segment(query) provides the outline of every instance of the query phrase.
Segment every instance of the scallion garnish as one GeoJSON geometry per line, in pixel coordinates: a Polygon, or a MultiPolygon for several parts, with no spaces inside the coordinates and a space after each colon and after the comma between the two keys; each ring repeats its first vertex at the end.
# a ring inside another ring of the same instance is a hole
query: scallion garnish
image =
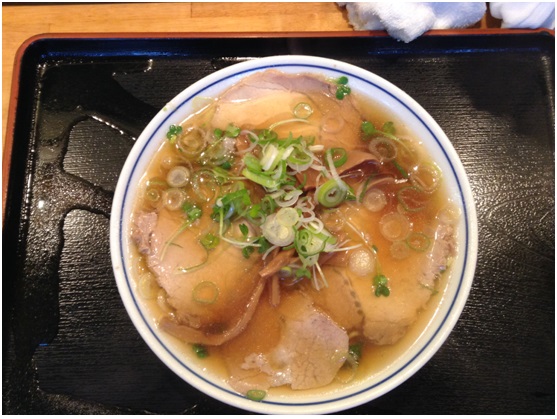
{"type": "Polygon", "coordinates": [[[223,136],[224,132],[222,129],[216,128],[215,128],[213,132],[214,136],[216,140],[220,140],[223,136]]]}
{"type": "Polygon", "coordinates": [[[261,401],[265,398],[267,394],[264,390],[253,389],[248,391],[247,390],[246,396],[249,400],[256,401],[261,401]]]}
{"type": "Polygon", "coordinates": [[[411,232],[409,236],[406,238],[406,242],[411,249],[420,252],[424,252],[429,249],[431,242],[428,236],[423,233],[419,232],[411,232]]]}
{"type": "Polygon", "coordinates": [[[215,303],[218,298],[219,294],[219,290],[217,286],[214,282],[208,281],[202,281],[193,288],[192,295],[192,300],[200,304],[207,305],[215,303]]]}
{"type": "MultiPolygon", "coordinates": [[[[307,277],[317,290],[327,286],[327,281],[319,263],[320,256],[325,253],[355,248],[362,244],[343,246],[337,243],[337,238],[326,229],[314,210],[317,203],[326,208],[338,207],[348,200],[356,199],[353,189],[342,178],[336,169],[346,164],[349,155],[346,149],[338,147],[326,149],[321,145],[315,145],[313,137],[294,136],[291,132],[286,138],[279,138],[273,128],[283,124],[313,123],[308,120],[314,110],[310,104],[302,102],[293,107],[294,118],[277,121],[267,129],[258,131],[245,131],[250,144],[245,150],[236,150],[233,138],[240,136],[241,128],[231,123],[223,129],[216,129],[208,136],[204,130],[192,131],[191,135],[200,140],[195,143],[199,163],[204,166],[200,170],[192,171],[189,183],[202,202],[213,202],[211,217],[219,226],[218,232],[201,234],[199,241],[208,253],[224,240],[240,249],[243,257],[249,258],[257,249],[264,259],[273,249],[296,250],[299,261],[289,267],[292,276],[299,280],[307,277]],[[320,173],[314,194],[307,194],[302,184],[309,176],[309,168],[320,173]],[[253,182],[249,190],[243,182],[253,182]],[[199,151],[197,144],[203,145],[199,151]]],[[[194,287],[192,299],[200,304],[213,304],[218,297],[218,288],[211,281],[205,281],[194,287]]],[[[203,215],[200,207],[190,201],[182,206],[186,221],[165,247],[203,215]]],[[[385,124],[380,132],[370,123],[363,122],[362,127],[365,136],[385,132],[387,139],[394,135],[394,125],[385,124]]],[[[379,268],[373,283],[376,295],[388,295],[389,291],[386,280],[379,268]]],[[[339,100],[350,93],[347,76],[335,79],[339,100]]],[[[171,134],[178,135],[182,127],[172,128],[171,134]]],[[[183,141],[186,136],[183,132],[177,141],[183,141]]]]}
{"type": "Polygon", "coordinates": [[[202,210],[195,204],[193,204],[189,202],[185,202],[182,206],[182,209],[186,215],[189,221],[193,222],[194,221],[198,219],[202,216],[202,210]]]}
{"type": "Polygon", "coordinates": [[[233,138],[237,138],[241,131],[240,128],[232,124],[230,124],[226,127],[225,131],[225,135],[228,137],[233,138]]]}
{"type": "Polygon", "coordinates": [[[327,151],[326,153],[330,153],[335,167],[337,168],[341,166],[347,162],[348,156],[347,151],[343,148],[332,148],[328,150],[327,151]]]}
{"type": "Polygon", "coordinates": [[[306,119],[310,117],[313,113],[313,109],[310,104],[303,102],[299,102],[294,108],[293,113],[296,118],[306,119]]]}
{"type": "Polygon", "coordinates": [[[232,163],[230,161],[226,161],[219,166],[219,167],[225,170],[230,170],[232,167],[232,163]]]}
{"type": "Polygon", "coordinates": [[[396,169],[400,172],[401,176],[405,179],[408,179],[409,177],[408,172],[395,160],[392,161],[392,162],[396,169]]]}
{"type": "Polygon", "coordinates": [[[306,268],[297,268],[295,272],[295,276],[298,278],[311,278],[312,275],[310,270],[306,268]]]}
{"type": "Polygon", "coordinates": [[[340,184],[334,179],[330,179],[316,189],[315,194],[317,201],[323,206],[327,208],[331,208],[339,206],[343,202],[345,201],[348,195],[348,186],[342,180],[340,184]]]}
{"type": "Polygon", "coordinates": [[[406,186],[401,189],[397,192],[396,196],[399,202],[405,211],[412,212],[417,212],[422,211],[425,207],[427,203],[427,197],[424,192],[417,188],[413,186],[406,186]]]}
{"type": "Polygon", "coordinates": [[[201,358],[205,358],[209,356],[209,353],[207,349],[204,345],[200,344],[192,344],[192,348],[197,357],[203,359],[201,358]]]}

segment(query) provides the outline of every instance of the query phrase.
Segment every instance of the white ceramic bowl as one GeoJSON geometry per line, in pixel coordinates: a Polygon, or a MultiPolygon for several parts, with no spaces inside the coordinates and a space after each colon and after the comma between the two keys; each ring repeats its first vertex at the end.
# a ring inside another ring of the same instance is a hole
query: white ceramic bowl
{"type": "Polygon", "coordinates": [[[435,353],[448,336],[458,319],[465,304],[473,278],[477,255],[477,219],[470,187],[464,169],[450,141],[438,125],[424,109],[403,91],[376,75],[350,64],[325,58],[291,55],[256,59],[234,65],[216,72],[188,87],[155,116],[138,139],[123,167],[114,197],[110,226],[112,263],[119,291],[127,311],[139,333],[159,358],[175,373],[194,387],[220,401],[239,408],[259,413],[282,414],[313,414],[337,412],[369,402],[398,386],[420,369],[435,353]],[[288,73],[317,73],[336,78],[347,75],[351,89],[373,97],[395,114],[420,138],[442,171],[452,199],[461,208],[462,216],[458,227],[459,253],[453,264],[451,277],[443,299],[433,318],[412,347],[384,371],[357,385],[331,394],[282,398],[269,396],[263,402],[254,402],[234,392],[222,379],[203,370],[198,364],[178,350],[173,339],[159,330],[137,293],[128,256],[130,241],[130,216],[139,180],[150,159],[164,140],[169,124],[179,124],[192,110],[192,101],[196,96],[214,97],[250,73],[268,69],[275,68],[288,73]]]}

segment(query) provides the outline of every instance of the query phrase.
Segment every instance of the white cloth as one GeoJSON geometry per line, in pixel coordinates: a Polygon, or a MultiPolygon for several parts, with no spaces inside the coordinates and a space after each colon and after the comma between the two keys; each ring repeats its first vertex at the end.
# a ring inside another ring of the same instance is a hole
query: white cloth
{"type": "Polygon", "coordinates": [[[490,12],[492,16],[498,19],[502,19],[502,28],[529,28],[531,29],[542,28],[555,29],[555,2],[490,2],[490,12]]]}
{"type": "Polygon", "coordinates": [[[409,42],[415,39],[430,29],[447,29],[468,27],[481,20],[486,11],[486,2],[456,2],[448,3],[426,2],[337,2],[341,6],[346,6],[350,24],[357,30],[385,30],[394,38],[405,42],[409,42]]]}

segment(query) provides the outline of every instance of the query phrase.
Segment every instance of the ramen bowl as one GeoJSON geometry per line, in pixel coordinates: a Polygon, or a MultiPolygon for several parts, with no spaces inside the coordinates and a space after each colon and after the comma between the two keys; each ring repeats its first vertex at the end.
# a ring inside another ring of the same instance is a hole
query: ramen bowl
{"type": "Polygon", "coordinates": [[[218,71],[191,85],[169,102],[151,121],[138,139],[123,167],[114,196],[110,227],[111,256],[117,285],[124,305],[136,329],[154,353],[176,374],[192,386],[217,400],[238,408],[253,412],[271,414],[315,414],[339,412],[371,401],[400,385],[419,370],[437,351],[452,331],[464,307],[473,279],[477,254],[477,220],[470,186],[461,162],[450,141],[432,117],[412,98],[394,85],[373,73],[349,64],[325,58],[293,55],[262,58],[239,63],[218,71]],[[199,101],[217,97],[228,88],[251,74],[271,69],[290,74],[314,74],[334,80],[348,80],[351,91],[370,97],[399,119],[415,134],[442,172],[447,193],[460,214],[456,227],[457,249],[445,288],[437,300],[435,310],[421,331],[413,336],[412,340],[402,352],[379,369],[368,376],[330,391],[270,392],[262,400],[254,401],[235,391],[221,375],[196,358],[195,353],[184,350],[184,345],[174,337],[160,330],[159,324],[140,295],[132,263],[132,213],[139,191],[142,178],[153,156],[166,138],[170,126],[178,125],[199,108],[199,101]]]}

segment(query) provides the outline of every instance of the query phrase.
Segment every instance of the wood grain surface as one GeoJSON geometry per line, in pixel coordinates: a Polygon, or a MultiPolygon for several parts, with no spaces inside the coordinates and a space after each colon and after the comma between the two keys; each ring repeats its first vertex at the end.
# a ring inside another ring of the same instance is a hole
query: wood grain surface
{"type": "Polygon", "coordinates": [[[263,3],[259,2],[245,3],[228,3],[204,2],[202,3],[130,3],[108,4],[71,4],[27,5],[4,4],[2,8],[3,35],[2,40],[2,105],[3,147],[5,142],[6,122],[9,104],[14,61],[18,49],[27,39],[38,34],[59,33],[102,33],[135,32],[139,33],[160,32],[255,32],[344,31],[351,30],[345,11],[334,2],[308,3],[263,3]]]}
{"type": "MultiPolygon", "coordinates": [[[[14,62],[18,49],[31,37],[42,34],[67,33],[131,33],[169,32],[176,33],[209,32],[327,32],[352,31],[345,9],[332,2],[256,2],[238,3],[234,2],[134,3],[84,3],[48,4],[12,3],[2,2],[2,151],[5,143],[7,118],[10,101],[14,62]]],[[[474,27],[487,28],[499,28],[499,21],[490,17],[489,13],[474,27]]]]}

